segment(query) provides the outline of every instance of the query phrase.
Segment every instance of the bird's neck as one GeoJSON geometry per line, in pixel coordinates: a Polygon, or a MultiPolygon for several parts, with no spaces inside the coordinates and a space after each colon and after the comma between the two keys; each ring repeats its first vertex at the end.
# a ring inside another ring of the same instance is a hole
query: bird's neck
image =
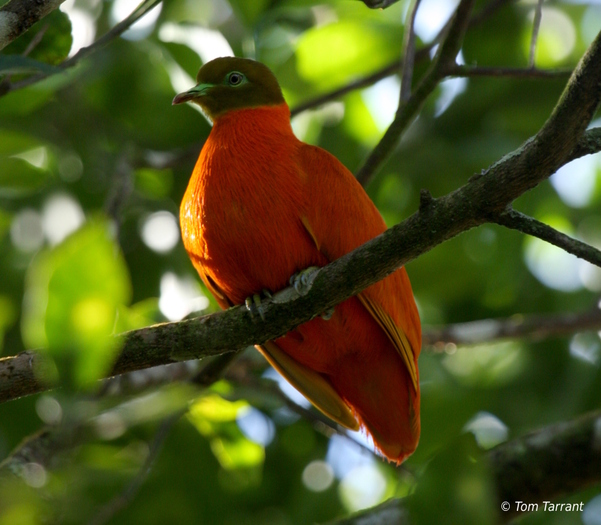
{"type": "Polygon", "coordinates": [[[293,135],[290,123],[290,111],[286,102],[275,105],[269,105],[233,110],[221,115],[215,119],[211,134],[213,139],[229,142],[233,142],[240,139],[246,141],[255,139],[259,140],[266,135],[272,137],[279,135],[293,135]]]}

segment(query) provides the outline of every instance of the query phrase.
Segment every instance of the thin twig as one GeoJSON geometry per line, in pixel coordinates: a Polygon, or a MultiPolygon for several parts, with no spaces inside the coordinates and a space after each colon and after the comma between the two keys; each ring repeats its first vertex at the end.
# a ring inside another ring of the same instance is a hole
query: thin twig
{"type": "Polygon", "coordinates": [[[444,77],[446,68],[453,64],[462,44],[464,35],[467,29],[471,13],[475,0],[461,0],[451,20],[448,31],[438,50],[435,61],[429,71],[424,75],[417,88],[408,100],[399,105],[395,118],[380,141],[373,150],[365,162],[359,169],[356,174],[358,180],[363,186],[367,186],[374,174],[391,154],[398,143],[401,135],[413,120],[428,97],[444,77]]]}
{"type": "MultiPolygon", "coordinates": [[[[367,76],[352,81],[345,85],[306,101],[292,108],[291,112],[291,116],[295,116],[304,111],[318,107],[328,102],[338,99],[344,95],[355,90],[370,86],[382,79],[394,74],[398,72],[402,66],[402,60],[397,59],[379,70],[367,76]]],[[[494,14],[499,8],[514,0],[494,0],[488,4],[479,12],[473,15],[470,20],[469,27],[476,26],[494,14]]],[[[415,52],[415,63],[420,62],[428,58],[432,49],[436,46],[447,32],[449,27],[450,21],[448,21],[435,38],[428,44],[415,52]]]]}
{"type": "Polygon", "coordinates": [[[417,13],[421,0],[414,0],[413,7],[405,25],[404,41],[403,45],[404,51],[403,56],[399,105],[407,101],[411,95],[411,88],[413,73],[415,54],[415,37],[414,26],[417,13]]]}
{"type": "Polygon", "coordinates": [[[571,74],[573,70],[568,68],[555,69],[549,70],[533,68],[516,68],[494,67],[471,66],[455,64],[447,68],[446,72],[447,76],[456,77],[497,77],[520,78],[540,78],[544,79],[553,78],[567,78],[571,74]]]}
{"type": "Polygon", "coordinates": [[[535,12],[533,23],[532,34],[530,46],[529,57],[529,67],[534,69],[536,48],[542,15],[542,8],[543,0],[538,0],[535,12]]]}
{"type": "Polygon", "coordinates": [[[89,522],[89,525],[103,525],[107,522],[120,511],[128,506],[132,502],[147,478],[160,454],[163,445],[175,425],[183,415],[187,414],[188,408],[186,407],[169,416],[162,421],[151,442],[148,454],[143,464],[134,478],[130,481],[125,489],[108,503],[101,508],[89,522]]]}
{"type": "Polygon", "coordinates": [[[498,224],[528,234],[541,239],[562,249],[567,252],[576,256],[596,266],[601,267],[601,251],[583,242],[570,237],[547,225],[533,218],[512,209],[510,209],[491,219],[498,224]]]}
{"type": "Polygon", "coordinates": [[[424,327],[422,339],[424,345],[432,348],[436,351],[443,351],[448,344],[460,345],[483,344],[505,339],[528,338],[536,340],[552,337],[560,337],[586,331],[597,331],[601,329],[601,310],[594,308],[593,310],[578,313],[570,312],[546,315],[515,315],[509,318],[484,319],[470,322],[451,324],[439,328],[435,327],[424,327]]]}
{"type": "Polygon", "coordinates": [[[37,32],[29,43],[24,51],[23,50],[22,56],[28,56],[37,46],[41,41],[44,35],[47,31],[49,27],[49,24],[44,24],[44,26],[37,32]]]}

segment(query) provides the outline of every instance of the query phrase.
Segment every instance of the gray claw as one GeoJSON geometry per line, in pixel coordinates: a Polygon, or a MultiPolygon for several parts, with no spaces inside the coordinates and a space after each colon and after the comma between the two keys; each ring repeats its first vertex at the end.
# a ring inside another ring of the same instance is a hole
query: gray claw
{"type": "Polygon", "coordinates": [[[322,313],[320,316],[323,320],[327,321],[331,319],[335,311],[335,309],[333,306],[322,313]]]}
{"type": "MultiPolygon", "coordinates": [[[[261,319],[265,322],[264,306],[263,308],[261,296],[260,294],[253,294],[253,295],[245,299],[245,306],[250,313],[253,320],[258,312],[261,319]]],[[[272,297],[271,293],[267,290],[263,288],[262,293],[265,297],[270,298],[272,297]]]]}
{"type": "Polygon", "coordinates": [[[315,266],[312,266],[294,274],[290,278],[290,283],[295,289],[300,296],[304,296],[309,292],[311,288],[313,283],[314,277],[319,268],[315,266]]]}

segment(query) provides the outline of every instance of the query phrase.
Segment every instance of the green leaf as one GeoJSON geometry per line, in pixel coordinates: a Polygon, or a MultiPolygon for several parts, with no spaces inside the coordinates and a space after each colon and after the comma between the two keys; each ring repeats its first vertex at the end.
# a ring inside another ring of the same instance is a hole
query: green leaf
{"type": "Polygon", "coordinates": [[[171,190],[173,183],[173,172],[169,169],[164,169],[160,170],[149,168],[142,168],[135,171],[135,186],[140,192],[151,198],[158,199],[164,198],[168,196],[171,190]]]}
{"type": "MultiPolygon", "coordinates": [[[[33,149],[42,145],[42,143],[36,138],[28,134],[22,133],[14,130],[0,129],[0,155],[4,155],[8,156],[23,152],[24,151],[33,149]]],[[[3,58],[0,54],[0,62],[3,58]]]]}
{"type": "Polygon", "coordinates": [[[3,346],[4,336],[6,332],[15,322],[17,318],[17,310],[13,302],[10,297],[4,295],[0,295],[0,352],[3,346]]]}
{"type": "Polygon", "coordinates": [[[53,249],[42,253],[32,262],[27,275],[22,328],[24,341],[31,347],[43,347],[56,362],[62,377],[81,386],[100,377],[107,371],[118,348],[115,340],[109,336],[113,333],[118,308],[128,302],[131,294],[129,277],[124,260],[109,235],[107,225],[103,222],[93,222],[82,228],[53,249]]]}
{"type": "Polygon", "coordinates": [[[300,76],[323,89],[337,87],[355,77],[376,71],[398,57],[398,51],[401,47],[402,32],[398,26],[376,23],[363,23],[353,20],[341,20],[341,21],[314,28],[305,32],[298,42],[296,50],[297,66],[300,76]],[[322,52],[327,49],[327,53],[322,52]]]}
{"type": "Polygon", "coordinates": [[[47,170],[38,168],[23,159],[11,157],[0,157],[0,197],[8,197],[10,198],[21,197],[39,190],[49,183],[52,178],[51,173],[47,170]]]}
{"type": "Polygon", "coordinates": [[[188,414],[189,419],[199,432],[209,439],[212,451],[223,468],[229,470],[254,468],[263,463],[265,455],[264,447],[249,440],[243,435],[236,423],[236,418],[240,412],[247,409],[248,405],[247,401],[228,401],[217,395],[211,394],[200,398],[192,405],[188,414]]]}

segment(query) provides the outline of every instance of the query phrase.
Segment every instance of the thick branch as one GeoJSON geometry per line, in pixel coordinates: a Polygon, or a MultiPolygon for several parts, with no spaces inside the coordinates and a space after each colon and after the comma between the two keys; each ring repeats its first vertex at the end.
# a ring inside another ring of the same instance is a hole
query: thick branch
{"type": "MultiPolygon", "coordinates": [[[[242,307],[179,323],[167,323],[119,335],[125,346],[111,374],[116,374],[180,360],[219,354],[274,339],[359,292],[435,246],[477,225],[495,220],[513,200],[551,175],[582,144],[581,137],[601,98],[601,35],[598,35],[574,72],[556,108],[539,133],[517,150],[506,156],[483,173],[474,177],[463,187],[439,199],[423,199],[419,212],[357,249],[316,272],[312,287],[304,297],[295,296],[288,289],[264,302],[265,323],[242,307]]],[[[0,402],[39,391],[45,388],[37,382],[33,370],[37,360],[30,353],[0,360],[0,402]],[[15,368],[19,372],[13,380],[15,368]]]]}
{"type": "Polygon", "coordinates": [[[575,420],[546,427],[501,445],[490,451],[488,457],[497,485],[499,501],[508,501],[511,505],[510,511],[503,513],[501,517],[505,522],[519,515],[515,506],[516,500],[533,503],[551,500],[585,488],[601,480],[601,412],[594,412],[575,420]]]}
{"type": "MultiPolygon", "coordinates": [[[[581,490],[601,480],[601,412],[594,412],[575,420],[546,427],[498,446],[486,453],[486,459],[492,467],[493,479],[496,484],[500,520],[506,522],[518,516],[515,502],[540,503],[553,500],[569,493],[581,490]],[[511,508],[506,512],[501,511],[501,502],[508,502],[511,508]]],[[[391,500],[353,516],[330,522],[327,525],[363,525],[372,524],[385,525],[410,524],[410,517],[402,499],[391,500]]]]}
{"type": "Polygon", "coordinates": [[[65,1],[63,0],[10,0],[0,8],[0,50],[5,47],[29,29],[33,25],[57,8],[65,1]]]}

